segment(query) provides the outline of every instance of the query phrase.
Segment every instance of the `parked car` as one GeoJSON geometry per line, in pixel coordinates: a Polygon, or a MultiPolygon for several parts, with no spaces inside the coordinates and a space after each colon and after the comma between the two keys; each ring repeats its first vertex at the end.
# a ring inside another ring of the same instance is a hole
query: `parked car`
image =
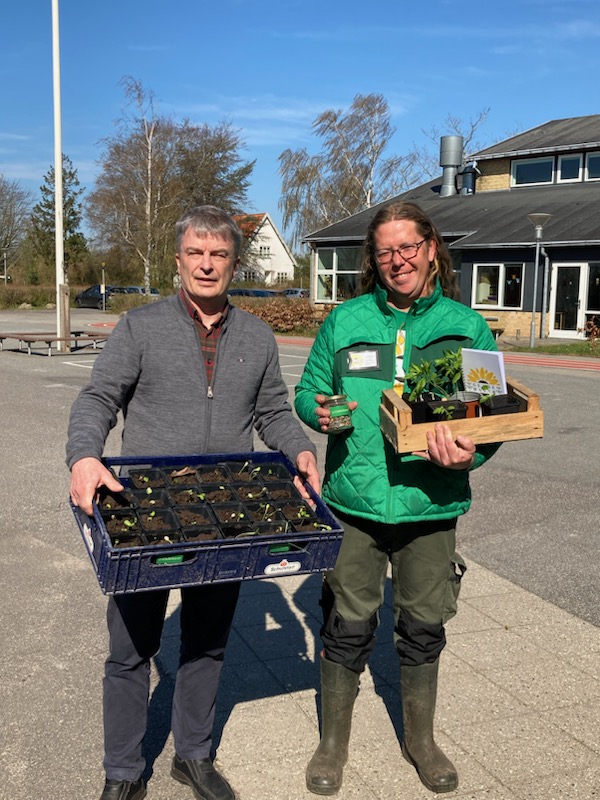
{"type": "MultiPolygon", "coordinates": [[[[125,287],[126,293],[137,294],[145,294],[145,286],[129,286],[125,287]]],[[[152,287],[150,290],[150,294],[155,297],[161,295],[158,289],[152,287]]]]}
{"type": "Polygon", "coordinates": [[[309,298],[310,294],[308,289],[298,288],[288,288],[283,290],[282,290],[281,294],[286,297],[291,298],[309,298]]]}
{"type": "Polygon", "coordinates": [[[279,291],[263,289],[241,288],[237,289],[228,289],[228,296],[264,297],[275,297],[279,296],[279,291]]]}
{"type": "Polygon", "coordinates": [[[88,288],[77,295],[75,299],[75,304],[77,308],[90,308],[101,309],[108,306],[113,295],[125,291],[124,287],[105,286],[104,301],[100,285],[96,284],[88,288]]]}
{"type": "Polygon", "coordinates": [[[249,296],[254,297],[277,297],[280,293],[274,290],[262,289],[249,289],[249,296]]]}

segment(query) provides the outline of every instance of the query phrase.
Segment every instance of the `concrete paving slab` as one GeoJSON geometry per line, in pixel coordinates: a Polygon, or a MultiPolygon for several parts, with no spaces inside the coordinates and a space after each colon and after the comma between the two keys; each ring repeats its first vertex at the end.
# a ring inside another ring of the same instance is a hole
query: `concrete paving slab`
{"type": "MultiPolygon", "coordinates": [[[[529,443],[501,450],[482,477],[474,476],[476,503],[458,533],[469,568],[462,584],[458,615],[447,625],[448,645],[442,657],[436,727],[439,741],[455,761],[460,775],[459,789],[447,796],[472,800],[592,800],[600,795],[600,629],[597,624],[597,542],[584,538],[597,520],[597,480],[580,465],[582,445],[593,440],[593,414],[587,414],[578,441],[559,417],[548,412],[548,436],[538,450],[529,443]],[[564,471],[572,468],[580,477],[564,490],[564,471]],[[549,464],[557,481],[539,478],[544,465],[549,464]],[[512,486],[512,507],[503,504],[508,480],[512,486]],[[562,459],[549,457],[554,440],[562,459]],[[545,513],[553,502],[560,516],[545,513]]],[[[0,662],[0,800],[98,800],[103,783],[102,756],[101,685],[106,646],[105,603],[67,504],[68,476],[62,459],[68,410],[95,358],[79,355],[51,359],[7,352],[0,354],[0,370],[10,401],[0,416],[0,459],[3,463],[0,504],[0,600],[3,652],[0,662]]],[[[309,800],[304,780],[306,763],[318,741],[320,574],[245,583],[225,663],[215,728],[218,762],[243,800],[309,800]]],[[[376,645],[357,700],[349,760],[339,800],[422,800],[433,797],[401,755],[398,740],[401,729],[398,662],[393,645],[392,599],[388,584],[376,645]]],[[[179,591],[171,592],[161,651],[152,662],[149,728],[145,749],[151,773],[147,800],[192,800],[192,793],[169,777],[173,748],[169,714],[178,657],[179,591]]],[[[549,368],[536,376],[549,405],[558,390],[556,373],[549,368]]],[[[589,380],[571,371],[568,386],[589,398],[589,380]]],[[[107,452],[118,453],[119,426],[110,435],[107,452]]]]}

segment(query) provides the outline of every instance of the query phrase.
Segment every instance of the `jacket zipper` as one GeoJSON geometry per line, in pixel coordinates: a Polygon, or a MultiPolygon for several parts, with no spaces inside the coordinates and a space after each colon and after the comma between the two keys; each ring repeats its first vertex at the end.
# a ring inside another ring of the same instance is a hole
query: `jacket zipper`
{"type": "Polygon", "coordinates": [[[216,374],[216,370],[219,363],[219,351],[221,346],[222,338],[226,330],[222,330],[217,342],[217,347],[216,345],[214,364],[212,376],[212,385],[207,385],[207,398],[212,399],[214,395],[213,394],[213,386],[215,382],[216,374]]]}

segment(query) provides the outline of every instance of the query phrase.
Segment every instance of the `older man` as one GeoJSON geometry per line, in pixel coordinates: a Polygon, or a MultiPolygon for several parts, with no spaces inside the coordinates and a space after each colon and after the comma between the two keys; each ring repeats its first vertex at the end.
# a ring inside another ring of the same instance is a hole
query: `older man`
{"type": "MultiPolygon", "coordinates": [[[[121,320],[95,363],[90,384],[83,389],[72,407],[66,458],[72,473],[71,500],[89,514],[94,495],[102,485],[114,491],[123,487],[100,462],[107,434],[115,424],[120,409],[125,414],[122,455],[164,455],[251,451],[253,427],[268,447],[283,451],[297,466],[302,477],[318,490],[319,482],[314,447],[293,416],[279,366],[276,342],[269,327],[255,317],[227,303],[227,291],[240,260],[242,233],[233,219],[219,208],[204,206],[191,209],[177,224],[177,267],[182,287],[179,294],[132,311],[121,320]]],[[[171,776],[190,787],[199,800],[233,800],[234,794],[226,779],[215,770],[211,756],[215,702],[225,649],[239,593],[239,582],[182,588],[180,662],[175,686],[172,721],[175,750],[171,776]]],[[[141,800],[146,794],[142,742],[146,729],[151,657],[158,652],[169,591],[155,591],[109,597],[107,617],[111,644],[104,677],[105,787],[99,800],[141,800]]]]}

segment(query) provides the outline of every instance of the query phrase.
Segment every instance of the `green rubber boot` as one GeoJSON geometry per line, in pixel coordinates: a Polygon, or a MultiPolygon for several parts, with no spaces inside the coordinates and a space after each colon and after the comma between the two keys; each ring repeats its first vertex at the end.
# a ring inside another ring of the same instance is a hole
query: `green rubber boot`
{"type": "Polygon", "coordinates": [[[402,752],[406,760],[414,766],[423,784],[430,790],[437,793],[451,792],[458,787],[458,775],[453,765],[433,740],[433,724],[436,702],[439,659],[433,663],[416,666],[401,666],[401,689],[404,730],[402,744],[402,752]]]}
{"type": "Polygon", "coordinates": [[[347,761],[352,715],[359,684],[359,675],[352,671],[321,656],[321,694],[322,730],[320,743],[307,768],[306,775],[306,784],[309,791],[321,795],[332,795],[338,792],[342,784],[343,768],[347,761]]]}

